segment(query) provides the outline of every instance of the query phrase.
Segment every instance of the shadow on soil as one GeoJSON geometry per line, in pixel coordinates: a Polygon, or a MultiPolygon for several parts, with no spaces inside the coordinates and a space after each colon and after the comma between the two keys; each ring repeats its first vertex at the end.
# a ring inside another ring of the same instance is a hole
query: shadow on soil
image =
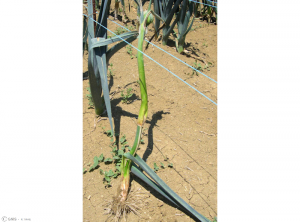
{"type": "Polygon", "coordinates": [[[150,123],[150,126],[148,130],[148,143],[147,148],[142,158],[145,162],[151,154],[153,150],[153,129],[158,121],[162,119],[162,115],[165,114],[171,114],[168,112],[158,111],[152,115],[152,120],[150,122],[146,121],[148,123],[150,123]]]}
{"type": "MultiPolygon", "coordinates": [[[[154,196],[158,199],[165,203],[166,204],[170,206],[178,209],[190,217],[195,221],[199,221],[196,217],[191,214],[178,204],[178,206],[177,206],[164,197],[152,188],[149,186],[143,181],[137,177],[136,176],[131,179],[132,180],[134,180],[143,187],[147,190],[154,196]]],[[[176,201],[171,197],[169,198],[173,199],[175,203],[176,201]]]]}
{"type": "MultiPolygon", "coordinates": [[[[112,109],[112,115],[115,117],[113,118],[114,124],[114,129],[116,136],[116,143],[119,150],[119,141],[120,127],[121,117],[124,116],[133,118],[137,119],[138,117],[138,115],[137,114],[133,114],[124,110],[119,106],[117,106],[122,100],[122,98],[116,98],[118,99],[111,100],[111,106],[115,108],[112,109]]],[[[133,94],[129,101],[128,100],[128,104],[132,103],[135,100],[139,98],[135,95],[137,94],[133,94]]]]}

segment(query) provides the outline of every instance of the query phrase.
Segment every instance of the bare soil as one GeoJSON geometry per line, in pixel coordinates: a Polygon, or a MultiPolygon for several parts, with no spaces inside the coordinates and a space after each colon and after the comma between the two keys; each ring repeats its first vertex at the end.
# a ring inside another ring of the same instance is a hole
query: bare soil
{"type": "MultiPolygon", "coordinates": [[[[144,56],[149,105],[148,116],[143,136],[144,142],[137,152],[147,163],[152,169],[155,162],[159,167],[163,162],[165,169],[160,168],[157,173],[171,188],[200,213],[212,221],[217,214],[217,106],[149,59],[144,56]],[[172,162],[173,167],[166,167],[172,162]]],[[[138,82],[138,75],[137,58],[133,58],[127,53],[128,49],[124,47],[111,58],[113,76],[109,76],[111,102],[115,131],[121,136],[125,135],[130,147],[133,143],[136,131],[136,119],[138,115],[140,106],[140,92],[138,82]],[[133,95],[128,104],[122,103],[121,91],[125,91],[132,87],[133,95]]],[[[161,41],[152,41],[156,45],[192,66],[196,60],[204,68],[205,64],[210,64],[209,70],[205,69],[202,72],[217,81],[217,26],[196,18],[193,25],[193,31],[189,32],[186,38],[186,54],[182,55],[176,52],[174,40],[171,36],[167,46],[163,46],[161,41]]],[[[89,84],[88,79],[83,79],[83,168],[89,169],[93,162],[93,157],[102,155],[112,158],[110,138],[105,135],[103,128],[110,129],[109,120],[104,119],[97,123],[94,130],[95,115],[93,109],[89,109],[87,96],[89,84]]],[[[100,222],[109,220],[108,216],[103,214],[105,201],[111,200],[116,192],[119,180],[113,178],[111,187],[105,187],[102,176],[98,169],[83,174],[83,222],[100,222]]],[[[145,199],[145,206],[141,212],[143,216],[139,217],[131,213],[127,221],[133,222],[140,221],[163,221],[167,222],[180,221],[194,221],[192,218],[174,207],[158,194],[144,183],[132,175],[132,187],[139,188],[144,191],[150,191],[149,197],[145,199]]],[[[193,70],[164,52],[150,45],[145,53],[200,91],[217,103],[217,84],[204,76],[193,74],[193,70]]],[[[129,18],[128,27],[132,26],[136,20],[136,10],[132,4],[129,12],[128,3],[125,9],[129,18]]],[[[87,51],[83,57],[83,75],[87,76],[87,51]]],[[[100,168],[107,171],[114,168],[114,164],[108,164],[100,163],[100,168]]],[[[108,28],[113,31],[117,30],[117,25],[108,20],[108,28]]],[[[150,25],[147,36],[148,40],[153,34],[154,26],[150,25]]],[[[115,21],[124,26],[121,18],[115,21]]],[[[109,18],[113,21],[113,9],[109,18]]],[[[132,44],[137,48],[137,39],[132,44]]],[[[136,50],[132,49],[132,54],[136,56],[136,50]]]]}

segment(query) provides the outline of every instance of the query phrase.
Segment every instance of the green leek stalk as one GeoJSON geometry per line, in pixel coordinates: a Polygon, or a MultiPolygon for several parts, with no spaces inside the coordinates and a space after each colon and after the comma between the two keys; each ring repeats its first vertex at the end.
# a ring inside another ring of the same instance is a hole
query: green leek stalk
{"type": "Polygon", "coordinates": [[[138,50],[139,48],[137,59],[138,57],[138,63],[139,79],[141,95],[141,105],[137,122],[137,129],[135,138],[134,143],[129,153],[125,153],[122,157],[122,160],[120,168],[121,172],[121,183],[118,189],[116,201],[125,202],[127,198],[130,184],[130,169],[137,176],[153,188],[159,193],[167,199],[178,208],[183,208],[184,212],[188,212],[190,213],[201,222],[209,222],[209,220],[199,213],[194,209],[174,192],[167,184],[163,182],[147,164],[136,154],[136,152],[141,140],[141,136],[142,128],[146,120],[148,112],[147,92],[145,75],[143,55],[143,45],[146,28],[154,19],[153,15],[157,18],[157,14],[150,10],[151,4],[151,0],[150,0],[149,9],[145,12],[142,11],[142,5],[140,0],[140,22],[139,31],[138,50]],[[153,180],[150,179],[141,172],[141,170],[134,164],[138,164],[153,180]]]}
{"type": "MultiPolygon", "coordinates": [[[[149,8],[144,14],[142,11],[142,5],[140,1],[140,21],[138,45],[138,49],[139,49],[137,57],[138,61],[138,66],[139,78],[141,97],[141,105],[138,117],[137,124],[137,129],[134,143],[129,153],[134,156],[140,143],[142,130],[143,125],[146,120],[148,112],[148,101],[146,83],[144,65],[143,54],[142,52],[146,26],[153,22],[153,17],[150,13],[151,2],[150,0],[149,8]]],[[[132,161],[128,159],[123,156],[121,164],[121,184],[118,192],[120,192],[117,197],[120,198],[119,201],[125,201],[127,197],[130,183],[130,170],[132,163],[132,161]]]]}

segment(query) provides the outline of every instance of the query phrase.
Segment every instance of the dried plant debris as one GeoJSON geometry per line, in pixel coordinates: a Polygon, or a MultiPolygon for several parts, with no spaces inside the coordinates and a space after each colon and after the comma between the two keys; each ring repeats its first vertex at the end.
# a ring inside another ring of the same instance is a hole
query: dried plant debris
{"type": "Polygon", "coordinates": [[[150,192],[145,191],[141,191],[141,187],[136,189],[131,189],[125,201],[120,201],[120,199],[118,196],[113,198],[113,200],[107,201],[104,205],[105,216],[106,215],[110,215],[107,220],[107,221],[111,221],[118,222],[122,220],[122,218],[125,222],[128,214],[128,213],[132,212],[133,213],[139,217],[143,216],[140,212],[148,203],[145,199],[150,197],[150,192]]]}

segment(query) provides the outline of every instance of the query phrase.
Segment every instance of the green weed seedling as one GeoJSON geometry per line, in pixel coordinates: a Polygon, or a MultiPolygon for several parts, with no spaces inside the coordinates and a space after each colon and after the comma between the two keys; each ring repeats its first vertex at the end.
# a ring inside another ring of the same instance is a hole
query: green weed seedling
{"type": "Polygon", "coordinates": [[[159,170],[159,168],[155,162],[154,164],[154,170],[155,172],[159,170]]]}
{"type": "Polygon", "coordinates": [[[109,70],[108,77],[114,76],[113,71],[114,71],[112,67],[113,67],[113,65],[111,62],[108,67],[108,72],[109,70]]]}
{"type": "Polygon", "coordinates": [[[145,142],[143,138],[145,136],[147,136],[147,132],[146,132],[148,128],[144,128],[143,127],[142,132],[140,143],[143,144],[145,144],[145,142]]]}
{"type": "Polygon", "coordinates": [[[109,171],[105,171],[105,173],[102,169],[100,172],[101,175],[104,175],[103,182],[104,183],[108,184],[107,185],[107,186],[111,186],[111,177],[113,177],[114,173],[111,169],[109,171]]]}
{"type": "MultiPolygon", "coordinates": [[[[196,60],[193,64],[193,66],[196,70],[203,71],[203,69],[201,63],[197,63],[197,62],[196,60]]],[[[199,76],[198,72],[197,72],[194,70],[193,69],[192,76],[195,74],[198,76],[199,76]]]]}
{"type": "Polygon", "coordinates": [[[214,67],[213,66],[211,62],[207,62],[209,63],[205,65],[204,68],[205,69],[208,71],[210,71],[210,67],[214,67]]]}
{"type": "Polygon", "coordinates": [[[208,71],[210,71],[209,66],[210,65],[205,65],[204,68],[205,69],[208,71]]]}
{"type": "Polygon", "coordinates": [[[192,27],[190,31],[194,31],[199,27],[195,25],[196,26],[192,27]]]}
{"type": "Polygon", "coordinates": [[[128,87],[127,92],[128,93],[124,94],[124,91],[121,91],[122,102],[127,104],[128,103],[128,99],[132,97],[133,93],[131,93],[132,89],[133,88],[129,88],[128,87]]]}
{"type": "Polygon", "coordinates": [[[85,97],[87,97],[89,101],[88,105],[89,105],[88,109],[94,109],[94,104],[92,98],[90,87],[88,87],[86,88],[89,93],[85,95],[87,96],[85,97]]]}
{"type": "MultiPolygon", "coordinates": [[[[93,160],[93,164],[89,169],[88,171],[85,169],[87,168],[83,168],[83,174],[85,174],[87,172],[90,172],[96,169],[97,167],[98,169],[99,163],[100,163],[104,161],[104,157],[102,153],[99,157],[95,156],[93,160]]],[[[90,162],[86,165],[89,166],[91,165],[91,162],[90,162]]]]}
{"type": "MultiPolygon", "coordinates": [[[[168,159],[170,158],[166,157],[165,156],[164,161],[166,161],[168,163],[167,167],[173,168],[173,163],[168,162],[168,159]]],[[[163,169],[164,168],[165,168],[163,163],[161,163],[163,169]]]]}
{"type": "Polygon", "coordinates": [[[100,169],[100,174],[103,175],[104,175],[103,182],[104,183],[106,187],[111,186],[111,182],[112,178],[115,178],[120,174],[115,172],[111,169],[108,171],[104,171],[100,169]]]}
{"type": "MultiPolygon", "coordinates": [[[[118,150],[115,142],[114,141],[110,147],[112,148],[111,154],[112,152],[112,158],[105,158],[102,153],[99,157],[97,156],[94,157],[93,164],[90,168],[89,171],[90,172],[98,168],[100,162],[104,162],[105,164],[109,164],[114,163],[115,165],[115,169],[111,169],[108,171],[104,171],[103,169],[99,169],[100,175],[104,175],[103,182],[107,188],[108,187],[111,186],[111,182],[113,178],[117,178],[121,173],[120,171],[121,159],[125,151],[125,147],[129,146],[127,144],[126,137],[127,136],[123,135],[120,140],[120,145],[122,146],[120,150],[118,150]]],[[[113,139],[113,135],[111,131],[112,130],[109,130],[105,131],[105,127],[101,127],[104,131],[104,135],[105,134],[112,139],[113,139]]],[[[83,175],[84,174],[88,171],[84,167],[83,171],[83,175]]],[[[91,166],[91,162],[86,165],[91,166]]]]}
{"type": "Polygon", "coordinates": [[[160,162],[162,170],[163,169],[165,169],[165,167],[163,163],[161,162],[160,162]]]}
{"type": "Polygon", "coordinates": [[[126,135],[124,135],[120,138],[121,150],[125,151],[124,150],[126,146],[129,146],[127,145],[128,143],[126,139],[126,135]]]}
{"type": "Polygon", "coordinates": [[[204,69],[207,69],[205,70],[210,71],[210,69],[208,68],[213,67],[212,63],[210,62],[209,61],[207,65],[205,65],[204,69]]]}
{"type": "Polygon", "coordinates": [[[112,163],[113,161],[113,159],[109,158],[107,158],[103,161],[106,163],[112,163]]]}
{"type": "Polygon", "coordinates": [[[134,57],[132,53],[132,47],[133,46],[129,45],[125,48],[127,49],[127,54],[129,54],[131,59],[135,58],[134,57]]]}
{"type": "Polygon", "coordinates": [[[113,142],[113,132],[110,130],[105,131],[105,127],[102,127],[103,131],[104,129],[104,134],[105,134],[109,137],[111,138],[111,142],[113,142]]]}
{"type": "MultiPolygon", "coordinates": [[[[107,185],[104,186],[111,186],[111,181],[113,178],[117,178],[121,173],[121,171],[120,167],[123,154],[126,152],[126,148],[128,148],[129,151],[130,149],[130,148],[126,139],[126,135],[123,135],[119,140],[121,148],[119,150],[116,144],[116,142],[113,142],[110,147],[111,147],[111,150],[112,158],[107,158],[104,160],[102,161],[106,164],[109,164],[114,163],[115,167],[115,169],[111,169],[108,171],[102,171],[104,170],[100,169],[100,174],[103,175],[104,175],[103,182],[103,183],[107,185]]],[[[104,135],[105,133],[107,136],[112,138],[113,137],[111,132],[110,130],[106,131],[105,132],[105,128],[103,126],[104,131],[104,135]]]]}
{"type": "Polygon", "coordinates": [[[97,168],[99,163],[99,162],[103,162],[104,161],[104,157],[102,153],[99,157],[95,156],[93,161],[94,161],[93,165],[90,167],[89,172],[90,172],[97,168]]]}
{"type": "Polygon", "coordinates": [[[114,33],[117,35],[119,35],[126,32],[125,31],[123,28],[119,27],[118,26],[114,33]]]}
{"type": "Polygon", "coordinates": [[[126,152],[126,147],[128,147],[128,143],[126,139],[126,135],[123,135],[120,139],[120,147],[122,147],[118,150],[116,145],[114,143],[112,147],[113,149],[112,148],[113,159],[114,159],[116,164],[116,168],[119,172],[120,174],[120,167],[123,154],[126,152]]]}
{"type": "Polygon", "coordinates": [[[135,29],[132,25],[128,27],[128,25],[125,25],[125,27],[131,31],[134,31],[135,29]]]}

